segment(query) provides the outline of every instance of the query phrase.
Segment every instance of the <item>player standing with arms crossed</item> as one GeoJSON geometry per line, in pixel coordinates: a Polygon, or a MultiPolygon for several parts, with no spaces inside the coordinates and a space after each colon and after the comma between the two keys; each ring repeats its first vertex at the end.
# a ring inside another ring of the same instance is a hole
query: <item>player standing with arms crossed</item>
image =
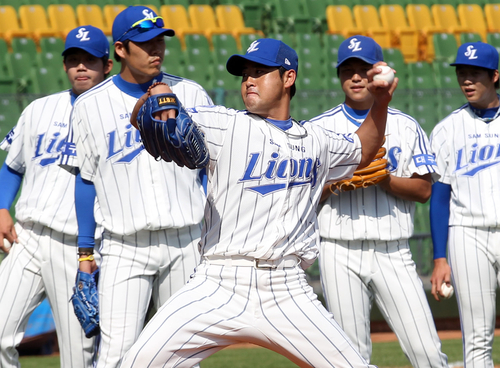
{"type": "MultiPolygon", "coordinates": [[[[145,151],[138,132],[130,125],[130,115],[139,97],[143,95],[153,83],[162,81],[170,86],[183,100],[186,106],[212,105],[212,101],[203,88],[192,81],[166,74],[160,71],[165,52],[165,36],[174,36],[174,30],[163,28],[163,20],[147,7],[135,6],[126,9],[115,17],[112,29],[116,59],[122,63],[120,73],[79,98],[74,108],[71,120],[77,155],[64,157],[63,165],[78,166],[82,180],[77,180],[76,197],[90,206],[76,207],[80,228],[78,241],[81,255],[93,248],[89,234],[95,225],[92,206],[96,197],[103,218],[95,218],[104,230],[100,253],[102,258],[99,279],[99,307],[101,338],[97,367],[114,368],[142,331],[151,295],[156,309],[185,283],[199,261],[198,244],[201,233],[201,222],[206,199],[198,172],[179,167],[172,163],[157,162],[145,151]]],[[[80,271],[93,272],[96,261],[82,261],[80,271]]]]}
{"type": "MultiPolygon", "coordinates": [[[[326,178],[342,178],[350,176],[356,167],[368,165],[380,146],[383,138],[388,103],[396,86],[380,81],[370,83],[369,89],[374,95],[373,106],[363,125],[355,134],[339,135],[311,125],[307,129],[290,117],[290,101],[294,94],[298,65],[297,53],[281,41],[261,38],[251,44],[245,55],[234,55],[228,60],[227,69],[233,75],[242,76],[241,92],[247,111],[238,111],[220,106],[189,109],[193,119],[205,134],[210,160],[208,167],[208,204],[205,211],[205,222],[201,245],[202,262],[189,282],[162,307],[147,325],[138,340],[125,357],[121,367],[189,367],[229,345],[244,342],[250,342],[278,352],[302,367],[368,367],[366,363],[325,308],[321,305],[306,280],[304,269],[313,263],[317,255],[316,207],[326,178]]],[[[167,90],[164,86],[157,86],[152,92],[167,90]]],[[[176,124],[187,124],[184,116],[176,124]]],[[[162,120],[173,111],[163,112],[162,120]]]]}
{"type": "MultiPolygon", "coordinates": [[[[370,333],[370,313],[374,299],[392,330],[396,333],[402,348],[413,367],[447,367],[447,356],[440,351],[441,345],[424,290],[411,254],[408,240],[413,233],[413,217],[416,201],[425,203],[431,195],[431,175],[434,171],[435,161],[430,151],[427,137],[422,129],[414,119],[398,110],[388,108],[385,148],[387,152],[389,175],[377,185],[350,191],[338,191],[336,185],[326,184],[318,214],[321,239],[319,263],[322,287],[328,308],[366,360],[370,361],[372,349],[370,333]]],[[[361,126],[374,100],[368,89],[368,72],[375,63],[383,60],[382,49],[372,38],[361,36],[354,36],[345,40],[339,47],[337,69],[345,97],[345,102],[315,118],[309,122],[331,131],[353,133],[361,126]]]]}
{"type": "Polygon", "coordinates": [[[35,308],[47,297],[53,312],[59,347],[61,367],[92,368],[93,340],[85,337],[69,301],[71,296],[78,264],[76,253],[77,239],[77,225],[74,196],[75,177],[56,165],[68,134],[71,109],[77,96],[103,81],[112,68],[112,62],[109,58],[109,43],[102,31],[91,26],[83,26],[70,31],[66,39],[63,64],[72,88],[34,101],[24,110],[17,124],[2,142],[0,148],[9,151],[4,164],[0,170],[0,180],[2,187],[0,194],[0,248],[8,254],[0,265],[0,308],[3,316],[0,320],[0,367],[19,367],[17,347],[23,338],[29,317],[35,308]],[[23,186],[16,208],[16,224],[14,225],[9,210],[22,182],[23,186]],[[4,237],[13,245],[9,250],[3,247],[4,237]]]}
{"type": "Polygon", "coordinates": [[[500,200],[499,176],[500,152],[500,138],[499,97],[496,91],[499,87],[498,53],[494,46],[479,42],[462,44],[458,49],[455,64],[458,83],[468,102],[441,121],[433,130],[430,137],[432,149],[435,153],[439,180],[434,183],[430,209],[432,238],[434,247],[434,270],[431,278],[433,295],[439,301],[442,283],[451,283],[450,270],[455,288],[459,308],[464,348],[465,367],[493,367],[492,349],[496,316],[496,290],[500,277],[498,265],[500,261],[500,220],[499,216],[500,200]],[[450,267],[446,259],[447,242],[449,245],[450,267]]]}

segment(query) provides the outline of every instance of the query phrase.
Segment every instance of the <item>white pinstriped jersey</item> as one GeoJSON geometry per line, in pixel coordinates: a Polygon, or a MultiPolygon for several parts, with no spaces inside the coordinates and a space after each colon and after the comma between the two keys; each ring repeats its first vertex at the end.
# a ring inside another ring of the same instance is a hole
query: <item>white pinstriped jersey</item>
{"type": "MultiPolygon", "coordinates": [[[[202,219],[205,197],[198,171],[181,168],[174,164],[155,160],[147,152],[142,144],[139,131],[130,124],[130,116],[137,101],[137,98],[120,90],[114,82],[115,76],[83,94],[75,102],[71,123],[74,135],[71,139],[76,145],[77,161],[74,156],[65,156],[62,165],[79,166],[83,179],[94,182],[102,218],[96,217],[96,221],[115,234],[129,235],[142,230],[151,231],[168,228],[179,228],[200,223],[202,219]]],[[[198,105],[213,105],[212,101],[205,91],[195,82],[163,73],[163,82],[167,83],[186,107],[198,105]]]]}
{"type": "MultiPolygon", "coordinates": [[[[332,195],[324,202],[319,211],[320,235],[324,238],[346,240],[380,240],[389,241],[409,238],[413,233],[413,218],[415,206],[414,202],[395,197],[377,186],[372,186],[365,189],[339,193],[338,195],[332,195]]],[[[400,177],[411,177],[414,173],[422,175],[435,172],[435,163],[426,134],[414,119],[398,110],[389,107],[386,126],[386,141],[383,146],[388,150],[386,156],[391,174],[400,177]]],[[[344,104],[341,104],[310,120],[310,124],[316,124],[335,132],[344,132],[348,133],[356,131],[364,119],[359,120],[349,114],[344,104]]]]}
{"type": "Polygon", "coordinates": [[[5,163],[14,170],[24,174],[21,194],[16,204],[16,220],[24,222],[33,221],[63,233],[73,235],[77,235],[77,226],[74,202],[74,176],[58,166],[58,161],[69,131],[70,114],[72,109],[70,91],[66,90],[34,101],[24,110],[16,125],[2,142],[0,148],[9,151],[5,163]]]}
{"type": "Polygon", "coordinates": [[[317,228],[316,207],[327,176],[338,179],[351,176],[361,159],[361,148],[359,138],[355,134],[346,137],[325,131],[317,126],[309,126],[306,130],[297,124],[285,132],[256,115],[219,106],[188,109],[194,121],[200,125],[207,138],[210,155],[210,163],[208,171],[208,202],[205,212],[205,230],[202,237],[202,256],[227,256],[240,255],[260,259],[274,260],[292,254],[298,255],[307,263],[312,263],[317,256],[317,228]]]}
{"type": "Polygon", "coordinates": [[[451,197],[449,226],[486,227],[500,227],[500,219],[498,215],[500,210],[500,193],[498,186],[500,179],[500,118],[497,114],[495,119],[488,123],[477,117],[471,109],[469,104],[465,104],[440,122],[432,131],[430,139],[432,148],[436,156],[437,167],[436,171],[440,176],[439,181],[452,186],[451,197]]]}

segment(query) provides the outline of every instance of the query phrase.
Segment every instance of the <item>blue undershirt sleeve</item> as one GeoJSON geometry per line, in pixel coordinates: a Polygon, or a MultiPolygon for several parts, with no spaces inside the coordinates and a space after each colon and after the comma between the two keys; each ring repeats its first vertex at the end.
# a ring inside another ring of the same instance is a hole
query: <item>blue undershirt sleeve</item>
{"type": "Polygon", "coordinates": [[[206,168],[202,168],[199,173],[199,177],[201,181],[205,194],[206,196],[207,194],[207,182],[208,180],[206,172],[206,168]]]}
{"type": "Polygon", "coordinates": [[[433,245],[433,249],[434,259],[441,258],[446,258],[447,254],[448,229],[449,225],[450,209],[451,186],[440,182],[435,182],[432,187],[432,193],[430,201],[430,216],[431,234],[433,245]]]}
{"type": "Polygon", "coordinates": [[[0,183],[2,183],[2,189],[0,192],[0,209],[5,209],[9,210],[13,203],[21,185],[23,174],[20,173],[14,170],[4,163],[0,169],[0,183]]]}
{"type": "Polygon", "coordinates": [[[78,227],[78,248],[94,248],[95,244],[95,232],[96,226],[94,214],[94,206],[96,194],[95,188],[93,183],[82,178],[80,172],[77,173],[75,184],[75,204],[78,227]]]}

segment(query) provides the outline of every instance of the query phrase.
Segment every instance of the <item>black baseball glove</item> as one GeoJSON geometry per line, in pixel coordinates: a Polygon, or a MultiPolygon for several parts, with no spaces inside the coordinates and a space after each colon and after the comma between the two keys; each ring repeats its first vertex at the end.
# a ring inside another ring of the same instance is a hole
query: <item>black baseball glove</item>
{"type": "Polygon", "coordinates": [[[75,314],[79,321],[84,331],[87,338],[97,335],[100,331],[99,323],[98,300],[97,283],[99,270],[97,270],[91,274],[78,270],[77,274],[75,287],[73,289],[74,293],[70,299],[73,305],[75,314]]]}
{"type": "Polygon", "coordinates": [[[164,93],[149,97],[141,107],[137,116],[137,123],[143,143],[147,151],[156,159],[160,158],[168,162],[174,161],[178,165],[182,167],[185,166],[191,169],[201,168],[207,166],[209,159],[209,153],[206,146],[204,134],[192,120],[180,104],[175,94],[169,93],[164,93]],[[176,118],[164,121],[153,118],[154,113],[174,109],[176,112],[176,118]]]}

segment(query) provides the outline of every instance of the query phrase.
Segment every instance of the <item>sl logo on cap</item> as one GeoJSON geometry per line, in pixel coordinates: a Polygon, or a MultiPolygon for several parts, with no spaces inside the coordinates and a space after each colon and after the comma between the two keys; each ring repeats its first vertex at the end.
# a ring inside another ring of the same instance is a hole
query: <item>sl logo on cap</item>
{"type": "Polygon", "coordinates": [[[477,49],[476,48],[475,50],[473,45],[471,45],[467,47],[467,51],[464,54],[465,56],[469,58],[469,60],[477,59],[476,53],[477,49]]]}
{"type": "Polygon", "coordinates": [[[357,38],[353,38],[352,40],[351,38],[350,45],[349,44],[348,49],[352,50],[353,52],[360,51],[363,49],[360,47],[361,41],[357,41],[359,40],[357,38]]]}
{"type": "Polygon", "coordinates": [[[146,18],[153,19],[154,17],[154,16],[153,12],[147,9],[144,9],[143,12],[142,12],[145,17],[146,18]]]}
{"type": "Polygon", "coordinates": [[[80,42],[85,41],[90,41],[90,38],[88,37],[89,31],[88,31],[84,28],[80,28],[78,31],[78,35],[77,33],[76,38],[80,39],[80,42]]]}
{"type": "Polygon", "coordinates": [[[247,53],[249,53],[259,50],[259,48],[257,47],[259,44],[259,42],[257,41],[253,41],[252,43],[247,50],[247,53]]]}

